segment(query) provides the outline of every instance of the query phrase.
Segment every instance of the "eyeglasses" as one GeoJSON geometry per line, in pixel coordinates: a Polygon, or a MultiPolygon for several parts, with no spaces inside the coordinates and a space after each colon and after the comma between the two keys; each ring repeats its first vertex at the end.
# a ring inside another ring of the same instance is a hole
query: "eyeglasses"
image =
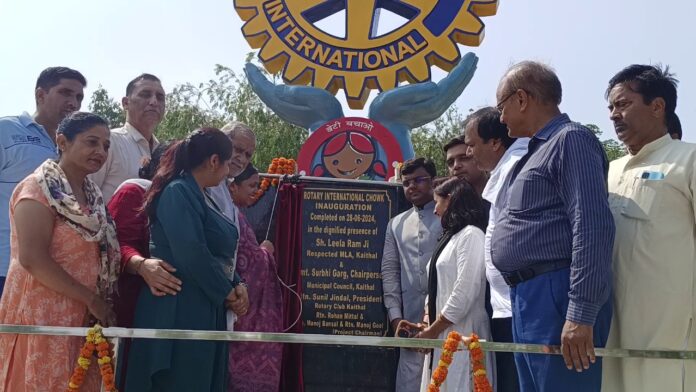
{"type": "Polygon", "coordinates": [[[425,184],[431,181],[433,179],[429,176],[420,176],[412,179],[403,180],[402,184],[403,188],[407,188],[411,186],[412,184],[417,186],[420,185],[425,184]]]}
{"type": "Polygon", "coordinates": [[[517,89],[509,94],[503,99],[498,103],[496,105],[496,109],[497,109],[499,113],[502,113],[505,104],[511,97],[517,93],[517,89]]]}

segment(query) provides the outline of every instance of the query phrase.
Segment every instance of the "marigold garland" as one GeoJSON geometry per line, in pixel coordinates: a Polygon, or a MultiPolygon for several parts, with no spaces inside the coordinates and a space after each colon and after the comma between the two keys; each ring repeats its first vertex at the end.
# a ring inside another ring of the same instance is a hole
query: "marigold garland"
{"type": "MultiPolygon", "coordinates": [[[[474,392],[492,392],[493,390],[487,377],[487,373],[485,367],[485,357],[480,345],[478,336],[473,332],[469,339],[468,347],[470,355],[474,385],[474,392]]],[[[463,339],[465,345],[467,339],[463,339]]]]}
{"type": "Polygon", "coordinates": [[[70,378],[68,385],[67,392],[74,392],[79,391],[80,387],[84,381],[87,372],[91,363],[91,359],[95,351],[97,352],[97,362],[99,366],[105,391],[110,392],[117,392],[115,385],[115,380],[112,362],[111,352],[112,348],[108,341],[102,335],[102,330],[101,325],[97,324],[88,330],[85,341],[80,351],[80,355],[77,361],[77,365],[74,370],[70,378]]]}
{"type": "Polygon", "coordinates": [[[453,360],[453,354],[457,351],[460,341],[468,348],[470,354],[471,366],[474,385],[474,392],[493,392],[492,388],[488,380],[485,368],[485,357],[480,345],[478,336],[474,333],[468,338],[463,338],[457,331],[452,331],[448,335],[443,346],[437,368],[433,371],[431,382],[428,387],[427,392],[440,392],[440,387],[445,381],[448,373],[448,369],[453,360]]]}
{"type": "Polygon", "coordinates": [[[454,353],[457,349],[461,340],[461,335],[455,331],[451,331],[448,335],[446,340],[443,346],[441,355],[437,367],[433,372],[431,382],[428,388],[428,392],[439,392],[439,389],[446,379],[449,365],[451,364],[454,353]]]}
{"type": "MultiPolygon", "coordinates": [[[[267,173],[269,174],[292,175],[296,174],[297,170],[296,161],[291,158],[278,157],[280,158],[274,158],[268,168],[267,173]]],[[[272,186],[277,187],[280,181],[276,178],[272,179],[267,178],[263,178],[260,185],[260,188],[257,192],[254,198],[257,200],[261,198],[266,191],[272,186]]]]}

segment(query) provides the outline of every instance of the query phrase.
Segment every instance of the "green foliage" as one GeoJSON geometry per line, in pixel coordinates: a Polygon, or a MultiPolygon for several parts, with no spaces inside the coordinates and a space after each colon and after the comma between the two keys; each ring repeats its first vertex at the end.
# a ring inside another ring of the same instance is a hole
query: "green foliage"
{"type": "Polygon", "coordinates": [[[625,146],[617,141],[613,139],[609,139],[602,141],[603,146],[608,157],[608,160],[611,161],[622,157],[626,155],[627,153],[625,146]]]}
{"type": "Polygon", "coordinates": [[[201,127],[221,127],[224,123],[224,115],[209,108],[199,87],[194,86],[187,82],[186,84],[175,86],[171,93],[167,94],[166,103],[166,114],[163,120],[158,127],[156,133],[160,140],[165,140],[182,139],[189,133],[194,130],[201,127]]]}
{"type": "Polygon", "coordinates": [[[220,128],[226,123],[233,120],[242,122],[250,126],[255,132],[259,141],[253,163],[262,170],[266,169],[273,158],[281,156],[288,157],[296,157],[302,144],[308,135],[307,131],[286,123],[268,109],[255,94],[244,75],[239,76],[231,69],[217,64],[215,70],[216,78],[195,86],[189,83],[177,86],[167,97],[167,113],[164,120],[158,128],[158,137],[163,140],[182,138],[191,131],[201,126],[211,126],[220,128]]]}
{"type": "MultiPolygon", "coordinates": [[[[609,162],[619,158],[627,154],[625,147],[615,139],[606,139],[600,141],[607,155],[609,162]]],[[[585,126],[591,130],[598,138],[601,136],[602,132],[598,126],[594,124],[585,124],[585,126]]]]}
{"type": "Polygon", "coordinates": [[[449,140],[462,134],[461,125],[464,119],[463,115],[456,106],[451,106],[440,118],[425,126],[412,130],[411,136],[414,147],[416,157],[424,157],[432,159],[436,166],[438,175],[442,176],[447,175],[447,170],[445,162],[445,155],[443,151],[443,147],[449,140]]]}
{"type": "Polygon", "coordinates": [[[117,128],[123,126],[125,122],[125,114],[120,104],[113,100],[109,95],[107,90],[101,85],[94,91],[91,97],[91,101],[89,105],[89,111],[105,118],[109,123],[112,128],[117,128]]]}

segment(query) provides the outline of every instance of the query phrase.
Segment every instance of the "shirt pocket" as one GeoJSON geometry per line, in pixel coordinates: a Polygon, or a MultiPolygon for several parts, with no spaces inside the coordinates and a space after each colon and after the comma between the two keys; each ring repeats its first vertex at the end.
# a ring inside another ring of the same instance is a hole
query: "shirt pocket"
{"type": "Polygon", "coordinates": [[[521,172],[512,184],[508,189],[508,210],[512,213],[522,213],[531,212],[542,208],[552,190],[545,179],[537,170],[533,169],[521,172]]]}
{"type": "Polygon", "coordinates": [[[643,220],[650,220],[650,214],[659,208],[659,204],[664,185],[664,180],[652,180],[639,178],[635,180],[633,187],[632,197],[624,199],[621,209],[621,214],[631,218],[643,220]]]}
{"type": "Polygon", "coordinates": [[[508,209],[511,211],[521,211],[524,207],[524,202],[523,204],[524,197],[523,193],[524,189],[524,183],[520,181],[519,181],[509,188],[508,205],[508,209]]]}

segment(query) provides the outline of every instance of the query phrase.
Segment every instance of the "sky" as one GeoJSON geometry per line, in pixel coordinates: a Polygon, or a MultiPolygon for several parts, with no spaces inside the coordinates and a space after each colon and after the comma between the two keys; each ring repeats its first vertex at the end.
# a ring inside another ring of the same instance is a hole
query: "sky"
{"type": "MultiPolygon", "coordinates": [[[[0,116],[14,115],[35,109],[33,91],[37,75],[47,66],[64,65],[81,71],[89,81],[84,106],[86,110],[92,92],[101,84],[118,100],[124,94],[126,83],[141,72],[158,74],[167,90],[186,82],[199,83],[214,77],[214,64],[221,64],[241,72],[246,54],[251,51],[241,32],[242,23],[235,11],[233,0],[60,0],[0,0],[0,116]]],[[[486,32],[482,45],[475,48],[460,46],[462,53],[472,51],[479,56],[478,70],[470,84],[455,104],[464,112],[486,105],[495,105],[495,91],[501,76],[512,63],[527,59],[543,61],[556,70],[563,85],[563,101],[560,108],[578,122],[598,124],[605,138],[614,136],[604,95],[608,80],[623,67],[635,63],[668,65],[680,81],[677,113],[681,118],[685,140],[696,143],[696,55],[694,50],[696,2],[681,0],[661,2],[642,0],[500,0],[497,15],[485,18],[486,32]]],[[[366,115],[366,112],[346,110],[346,115],[366,115]]],[[[446,75],[438,70],[433,73],[435,81],[446,75]]]]}

